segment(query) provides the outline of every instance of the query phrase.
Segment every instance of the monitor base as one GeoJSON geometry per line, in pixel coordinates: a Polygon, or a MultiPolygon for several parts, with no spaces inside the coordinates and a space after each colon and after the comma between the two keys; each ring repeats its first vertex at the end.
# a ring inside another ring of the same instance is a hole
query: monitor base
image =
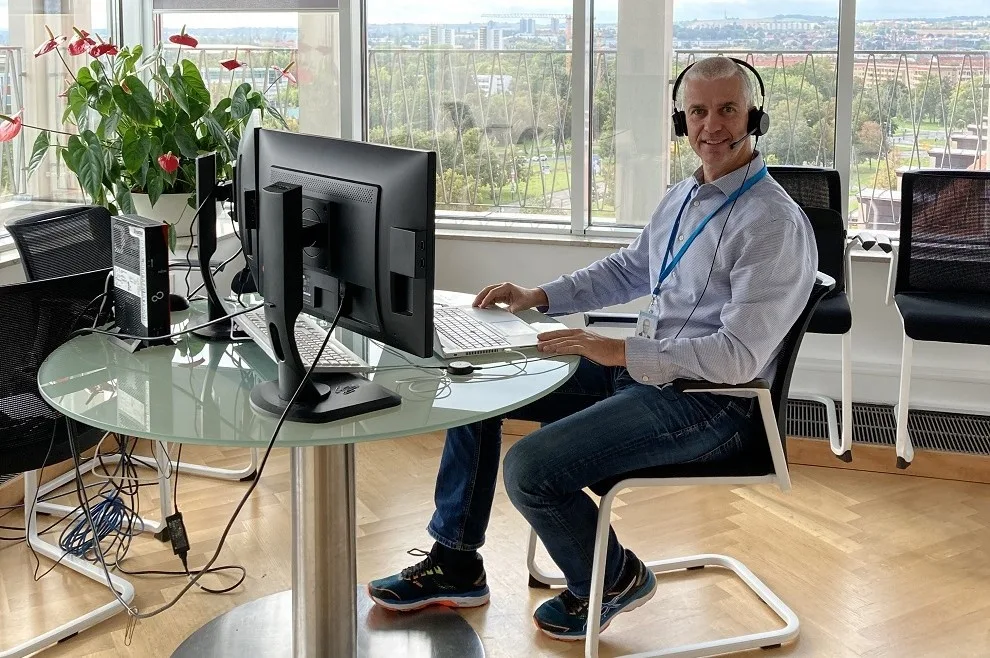
{"type": "MultiPolygon", "coordinates": [[[[321,394],[312,400],[296,400],[286,420],[310,423],[324,423],[337,421],[363,414],[399,406],[402,400],[400,396],[362,377],[349,373],[313,374],[309,380],[321,394]]],[[[257,411],[280,418],[285,411],[288,402],[280,397],[278,381],[268,381],[254,387],[250,394],[251,405],[257,411]]]]}

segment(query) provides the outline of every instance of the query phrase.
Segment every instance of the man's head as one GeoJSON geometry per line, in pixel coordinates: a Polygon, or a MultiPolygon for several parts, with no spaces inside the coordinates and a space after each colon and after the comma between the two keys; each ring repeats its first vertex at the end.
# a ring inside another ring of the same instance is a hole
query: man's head
{"type": "Polygon", "coordinates": [[[744,139],[733,148],[730,144],[747,134],[749,110],[755,107],[753,87],[748,74],[740,65],[725,57],[713,57],[699,61],[686,72],[682,81],[679,106],[685,111],[689,142],[701,159],[706,183],[714,180],[744,165],[753,157],[752,140],[744,139]]]}

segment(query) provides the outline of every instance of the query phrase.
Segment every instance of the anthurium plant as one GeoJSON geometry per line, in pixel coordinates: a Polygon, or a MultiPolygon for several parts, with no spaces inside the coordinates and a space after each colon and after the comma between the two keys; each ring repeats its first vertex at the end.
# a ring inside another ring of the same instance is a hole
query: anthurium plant
{"type": "MultiPolygon", "coordinates": [[[[230,179],[241,132],[254,109],[271,116],[284,128],[285,120],[267,100],[264,92],[254,90],[248,82],[233,86],[235,70],[243,65],[235,58],[220,63],[232,76],[226,93],[215,105],[197,65],[181,56],[184,49],[195,49],[199,42],[184,30],[168,39],[179,46],[172,61],[167,61],[161,42],[147,55],[140,46],[120,48],[76,27],[71,39],[48,31],[49,39],[35,50],[34,57],[59,56],[70,77],[61,95],[68,100],[62,119],[63,131],[26,124],[22,110],[13,116],[0,115],[0,141],[11,141],[24,128],[38,129],[28,166],[29,177],[53,148],[77,178],[83,190],[95,204],[106,206],[112,214],[134,212],[132,193],[147,193],[152,206],[165,193],[189,193],[192,206],[195,189],[195,157],[205,153],[216,152],[218,180],[230,179]],[[68,63],[75,57],[87,57],[81,65],[74,68],[68,63]]],[[[275,84],[283,77],[291,83],[290,63],[271,84],[275,84]]],[[[170,241],[174,247],[174,231],[170,231],[170,241]]]]}

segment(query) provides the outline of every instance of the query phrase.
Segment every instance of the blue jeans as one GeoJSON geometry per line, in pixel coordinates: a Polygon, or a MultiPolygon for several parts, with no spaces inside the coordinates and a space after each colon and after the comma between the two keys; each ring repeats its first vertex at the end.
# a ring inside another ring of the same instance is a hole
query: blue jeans
{"type": "MultiPolygon", "coordinates": [[[[541,422],[543,426],[514,445],[505,455],[504,478],[509,499],[535,530],[576,596],[589,596],[598,508],[583,489],[603,479],[645,467],[729,458],[742,451],[747,442],[759,436],[756,399],[709,394],[691,394],[640,384],[632,379],[625,368],[604,367],[583,359],[573,377],[555,392],[504,417],[541,422]]],[[[436,510],[427,530],[438,543],[453,549],[470,550],[482,547],[491,511],[499,466],[502,416],[448,430],[435,489],[436,510]]],[[[605,575],[606,590],[616,583],[622,568],[623,549],[610,528],[605,575]]]]}

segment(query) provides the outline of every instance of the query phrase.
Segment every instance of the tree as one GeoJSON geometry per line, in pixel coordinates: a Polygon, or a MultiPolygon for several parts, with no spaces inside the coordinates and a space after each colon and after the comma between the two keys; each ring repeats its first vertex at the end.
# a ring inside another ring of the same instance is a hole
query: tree
{"type": "Polygon", "coordinates": [[[864,121],[857,132],[856,137],[857,144],[861,149],[861,153],[865,154],[871,167],[874,157],[881,158],[885,156],[888,146],[886,137],[880,125],[874,121],[864,121]]]}

